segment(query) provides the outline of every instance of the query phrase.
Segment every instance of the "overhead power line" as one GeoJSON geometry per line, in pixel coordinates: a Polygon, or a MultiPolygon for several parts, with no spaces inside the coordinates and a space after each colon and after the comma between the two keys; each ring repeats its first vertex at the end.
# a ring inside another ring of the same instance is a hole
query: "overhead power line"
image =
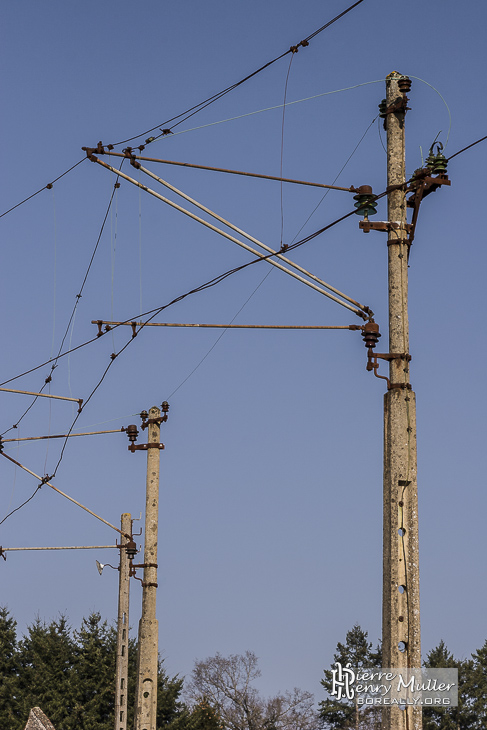
{"type": "Polygon", "coordinates": [[[54,184],[55,183],[74,169],[83,162],[85,158],[83,158],[69,168],[51,182],[41,188],[0,215],[0,218],[3,217],[17,208],[30,200],[44,190],[51,189],[54,184]]]}
{"type": "Polygon", "coordinates": [[[448,158],[448,161],[461,154],[467,150],[483,141],[487,140],[487,136],[485,136],[470,144],[452,155],[448,158]]]}
{"type": "MultiPolygon", "coordinates": [[[[58,350],[58,354],[54,358],[50,358],[45,364],[51,364],[50,374],[45,380],[41,388],[39,393],[35,394],[35,398],[12,427],[0,434],[3,435],[12,429],[17,427],[34,405],[39,397],[43,395],[42,391],[52,380],[52,376],[59,359],[64,356],[61,353],[70,328],[75,316],[81,297],[98,249],[99,245],[109,214],[117,186],[118,182],[118,176],[115,181],[107,208],[88,266],[85,272],[81,286],[77,295],[75,301],[72,311],[58,350]]],[[[1,383],[2,386],[15,379],[14,378],[1,383]]],[[[68,351],[63,354],[69,354],[80,347],[68,351]]],[[[31,372],[39,368],[35,368],[27,372],[31,372]]],[[[122,167],[124,160],[122,160],[120,166],[122,167]]]]}
{"type": "Polygon", "coordinates": [[[300,47],[305,47],[309,45],[309,41],[339,20],[365,0],[359,0],[338,15],[316,30],[301,41],[262,66],[255,71],[233,84],[218,92],[183,112],[165,121],[160,123],[145,131],[113,144],[114,147],[130,142],[148,134],[162,127],[164,127],[160,134],[155,136],[150,140],[151,142],[171,132],[171,129],[193,116],[260,73],[290,53],[296,53],[300,47]],[[173,122],[170,128],[165,128],[173,122]]]}

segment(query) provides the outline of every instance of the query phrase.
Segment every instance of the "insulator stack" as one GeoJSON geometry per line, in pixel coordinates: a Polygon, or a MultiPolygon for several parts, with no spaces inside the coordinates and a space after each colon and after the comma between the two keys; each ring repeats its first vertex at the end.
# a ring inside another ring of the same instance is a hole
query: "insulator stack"
{"type": "Polygon", "coordinates": [[[440,152],[434,157],[433,170],[434,174],[442,175],[446,174],[447,170],[447,165],[448,161],[446,157],[440,152]]]}
{"type": "Polygon", "coordinates": [[[372,189],[370,186],[365,185],[358,188],[358,194],[353,197],[357,201],[354,205],[358,209],[354,212],[359,215],[363,215],[366,221],[370,215],[375,215],[377,212],[377,204],[376,202],[377,196],[373,194],[372,189]]]}
{"type": "Polygon", "coordinates": [[[387,108],[387,103],[386,99],[383,99],[379,104],[378,106],[379,110],[379,114],[381,117],[385,117],[386,112],[387,108]]]}
{"type": "Polygon", "coordinates": [[[431,148],[425,162],[425,166],[434,170],[435,160],[436,162],[436,157],[433,152],[433,148],[431,148]]]}
{"type": "Polygon", "coordinates": [[[131,540],[126,543],[124,547],[125,547],[126,553],[129,559],[133,559],[136,555],[138,551],[137,552],[137,547],[135,541],[131,540]]]}
{"type": "Polygon", "coordinates": [[[412,83],[410,78],[406,76],[402,76],[398,81],[398,85],[399,91],[403,94],[405,94],[409,92],[411,88],[412,83]]]}
{"type": "Polygon", "coordinates": [[[363,329],[363,338],[365,345],[367,349],[374,349],[376,346],[381,335],[379,331],[379,325],[374,322],[368,322],[363,329]]]}

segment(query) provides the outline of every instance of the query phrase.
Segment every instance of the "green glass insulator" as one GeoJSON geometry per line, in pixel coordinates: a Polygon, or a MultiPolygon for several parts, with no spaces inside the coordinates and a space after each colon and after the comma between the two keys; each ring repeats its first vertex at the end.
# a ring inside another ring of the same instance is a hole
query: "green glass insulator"
{"type": "Polygon", "coordinates": [[[445,174],[447,170],[447,165],[448,161],[446,157],[440,152],[439,152],[434,159],[433,168],[433,172],[436,174],[445,174]]]}

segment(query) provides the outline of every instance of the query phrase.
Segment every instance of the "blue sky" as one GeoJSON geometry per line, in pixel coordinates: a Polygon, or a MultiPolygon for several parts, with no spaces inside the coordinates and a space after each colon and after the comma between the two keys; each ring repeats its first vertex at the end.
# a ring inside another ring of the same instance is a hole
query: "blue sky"
{"type": "MultiPolygon", "coordinates": [[[[162,433],[158,611],[161,653],[170,674],[188,675],[195,658],[253,650],[260,659],[264,694],[298,686],[320,695],[320,672],[331,663],[335,645],[357,621],[376,643],[381,632],[382,508],[382,383],[365,370],[366,353],[358,332],[227,331],[198,369],[184,382],[222,332],[148,328],[121,354],[75,425],[78,430],[117,429],[139,420],[133,415],[168,398],[172,410],[162,433]]],[[[42,187],[84,157],[80,147],[114,143],[145,132],[240,79],[300,41],[347,7],[343,0],[292,2],[126,2],[40,3],[19,1],[4,8],[2,137],[3,141],[2,212],[42,187]]],[[[418,166],[438,132],[449,156],[485,134],[484,70],[486,9],[479,3],[366,1],[297,52],[289,69],[289,55],[148,147],[149,156],[278,175],[282,159],[284,176],[331,184],[370,127],[336,183],[343,186],[368,184],[381,193],[386,184],[384,137],[376,118],[386,75],[394,69],[413,78],[406,132],[408,175],[418,166]],[[287,102],[318,97],[287,106],[282,137],[282,107],[288,70],[287,102]]],[[[485,204],[481,181],[487,148],[484,142],[450,161],[451,186],[424,200],[410,262],[411,376],[418,407],[418,468],[423,652],[444,639],[456,656],[467,656],[485,642],[484,517],[487,506],[483,457],[485,434],[484,300],[486,261],[482,216],[485,204]]],[[[52,187],[2,218],[2,382],[47,360],[58,350],[100,230],[115,180],[111,174],[86,160],[52,187]]],[[[134,318],[251,259],[249,254],[124,182],[117,192],[66,343],[78,345],[96,334],[90,320],[134,318]]],[[[24,630],[37,614],[48,621],[65,611],[74,627],[93,609],[111,621],[116,615],[117,573],[97,574],[94,559],[110,562],[111,553],[12,553],[2,565],[3,599],[24,630]]],[[[231,322],[246,324],[359,324],[356,316],[278,271],[261,262],[166,310],[159,322],[231,322]]],[[[125,434],[70,439],[54,484],[116,525],[123,511],[138,517],[144,506],[145,455],[128,453],[125,434]]],[[[342,291],[371,306],[387,339],[387,253],[382,234],[362,234],[355,216],[295,251],[292,258],[342,291]]],[[[155,165],[155,172],[268,245],[279,247],[281,232],[281,189],[279,183],[155,165]]],[[[117,535],[44,486],[32,501],[0,525],[2,546],[111,544],[117,535]]],[[[86,399],[131,331],[122,328],[62,360],[54,372],[51,393],[86,399]]],[[[305,225],[323,195],[319,189],[283,186],[283,241],[311,233],[351,210],[351,195],[331,191],[305,225]]],[[[72,403],[41,400],[6,438],[65,433],[77,412],[72,403]]],[[[6,445],[4,451],[38,474],[53,473],[62,447],[60,441],[6,445]]],[[[37,480],[1,460],[0,519],[32,494],[37,480]]],[[[1,432],[7,431],[32,401],[27,396],[2,393],[1,432]]],[[[37,391],[50,371],[47,366],[4,387],[37,391]]],[[[136,627],[140,609],[139,584],[132,585],[131,624],[136,627]]],[[[387,216],[383,200],[376,219],[387,216]]]]}

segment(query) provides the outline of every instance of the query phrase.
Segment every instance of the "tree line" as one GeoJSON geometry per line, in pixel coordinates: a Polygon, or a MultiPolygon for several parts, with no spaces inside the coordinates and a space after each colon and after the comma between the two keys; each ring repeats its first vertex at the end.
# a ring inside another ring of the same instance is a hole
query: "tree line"
{"type": "MultiPolygon", "coordinates": [[[[32,707],[39,706],[58,730],[114,730],[116,630],[95,612],[83,620],[79,629],[72,631],[65,616],[46,623],[37,618],[22,637],[18,639],[15,621],[6,608],[0,608],[0,730],[23,730],[32,707]]],[[[324,697],[315,708],[313,694],[296,688],[269,698],[262,697],[254,684],[260,675],[257,657],[248,650],[245,654],[226,657],[219,654],[197,662],[187,682],[177,676],[170,678],[159,663],[157,729],[162,730],[346,730],[380,730],[380,712],[373,708],[359,707],[352,701],[337,700],[331,696],[332,672],[325,669],[322,681],[324,697]]],[[[484,730],[487,726],[487,642],[469,659],[457,661],[442,642],[426,655],[425,666],[450,668],[457,667],[459,671],[459,705],[455,708],[424,708],[423,715],[423,730],[484,730]]],[[[356,624],[337,645],[333,664],[338,661],[344,666],[349,662],[354,667],[381,667],[380,645],[373,649],[366,632],[356,624]]],[[[133,728],[137,645],[134,639],[129,642],[128,729],[133,728]]]]}

